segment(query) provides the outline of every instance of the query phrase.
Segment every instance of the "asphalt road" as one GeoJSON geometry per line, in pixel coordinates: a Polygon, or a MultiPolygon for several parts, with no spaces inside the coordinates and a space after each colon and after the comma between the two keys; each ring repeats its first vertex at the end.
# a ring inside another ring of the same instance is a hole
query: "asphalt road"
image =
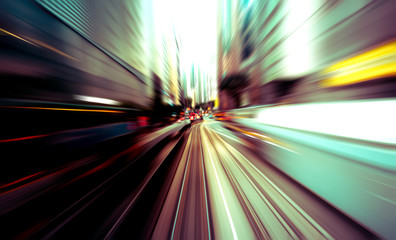
{"type": "Polygon", "coordinates": [[[375,236],[269,163],[259,152],[252,136],[237,127],[233,128],[222,122],[207,119],[193,124],[179,123],[146,133],[125,136],[102,143],[83,157],[81,156],[60,167],[43,171],[10,185],[0,193],[1,211],[1,224],[4,228],[3,235],[5,239],[21,238],[55,239],[111,239],[115,238],[156,239],[373,239],[375,236]]]}

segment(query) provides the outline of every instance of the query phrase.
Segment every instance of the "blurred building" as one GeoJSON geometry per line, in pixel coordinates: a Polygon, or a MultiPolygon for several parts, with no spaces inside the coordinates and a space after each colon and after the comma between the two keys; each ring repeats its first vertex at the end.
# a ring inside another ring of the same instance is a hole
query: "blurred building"
{"type": "Polygon", "coordinates": [[[162,55],[161,60],[162,58],[162,65],[163,67],[161,73],[161,78],[163,82],[163,87],[164,95],[163,102],[172,106],[176,105],[180,105],[180,84],[178,54],[178,47],[176,42],[173,37],[168,35],[169,36],[163,36],[162,55]]]}
{"type": "MultiPolygon", "coordinates": [[[[324,69],[345,60],[374,49],[384,44],[394,41],[396,30],[391,24],[396,20],[393,13],[396,8],[395,4],[390,2],[382,3],[370,1],[319,1],[315,0],[291,1],[219,0],[218,17],[218,65],[219,99],[220,109],[231,109],[237,107],[260,104],[268,104],[289,101],[323,101],[332,100],[336,97],[344,99],[364,98],[369,95],[368,91],[378,91],[373,88],[360,91],[338,90],[336,96],[334,87],[324,87],[319,83],[329,76],[322,73],[324,69]]],[[[367,77],[364,81],[382,78],[378,76],[373,78],[367,77]]]]}
{"type": "MultiPolygon", "coordinates": [[[[84,68],[82,70],[94,75],[102,77],[104,76],[129,87],[131,93],[120,100],[136,102],[140,105],[149,106],[154,94],[151,74],[152,70],[152,47],[153,43],[152,36],[152,29],[153,21],[151,1],[128,1],[118,0],[109,2],[107,1],[86,1],[82,0],[72,1],[59,0],[49,1],[38,0],[37,2],[57,18],[82,36],[133,75],[128,77],[116,74],[98,62],[85,57],[78,58],[84,68]]],[[[95,93],[80,93],[86,95],[95,93]]]]}
{"type": "Polygon", "coordinates": [[[234,90],[229,84],[231,80],[240,73],[241,57],[242,47],[240,35],[240,30],[241,31],[239,18],[240,10],[238,5],[240,1],[232,0],[219,0],[218,11],[218,65],[217,75],[219,80],[218,84],[219,88],[219,109],[230,109],[238,107],[238,100],[234,97],[238,98],[239,92],[235,94],[234,90]]]}

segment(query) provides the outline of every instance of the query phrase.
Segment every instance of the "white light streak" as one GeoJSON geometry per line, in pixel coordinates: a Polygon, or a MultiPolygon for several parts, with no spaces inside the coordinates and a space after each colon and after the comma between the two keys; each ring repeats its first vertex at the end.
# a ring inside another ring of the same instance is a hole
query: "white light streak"
{"type": "Polygon", "coordinates": [[[352,138],[379,142],[396,144],[396,130],[395,126],[396,120],[396,99],[390,100],[366,100],[338,102],[318,103],[300,104],[266,108],[259,111],[257,119],[261,123],[277,126],[297,129],[316,132],[352,138]]]}
{"type": "Polygon", "coordinates": [[[117,101],[109,99],[96,97],[88,96],[78,95],[74,95],[74,97],[77,101],[78,100],[89,102],[104,104],[111,105],[120,105],[121,103],[117,101]]]}
{"type": "MultiPolygon", "coordinates": [[[[227,215],[230,225],[233,235],[234,239],[238,239],[238,235],[237,235],[236,231],[231,215],[226,199],[224,195],[222,187],[214,164],[213,159],[210,153],[210,150],[208,150],[209,155],[212,165],[215,175],[220,192],[224,205],[227,215]]],[[[209,149],[209,147],[207,143],[206,144],[207,149],[209,149]]]]}

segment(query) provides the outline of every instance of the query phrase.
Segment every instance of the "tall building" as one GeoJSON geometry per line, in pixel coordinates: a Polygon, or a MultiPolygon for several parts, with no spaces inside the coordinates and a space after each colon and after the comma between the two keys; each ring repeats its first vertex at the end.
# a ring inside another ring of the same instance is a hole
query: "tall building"
{"type": "MultiPolygon", "coordinates": [[[[318,84],[325,76],[320,72],[327,67],[360,52],[365,52],[368,47],[382,44],[395,38],[391,27],[378,28],[378,26],[390,26],[393,21],[391,10],[381,13],[375,2],[369,1],[362,1],[356,2],[346,1],[304,0],[299,1],[287,0],[262,1],[246,0],[219,0],[218,17],[218,68],[219,96],[220,108],[227,109],[258,104],[270,104],[286,100],[290,101],[297,96],[287,96],[291,86],[299,86],[299,91],[309,91],[309,89],[319,89],[318,84]],[[369,23],[369,19],[377,19],[375,24],[369,23]]],[[[327,90],[317,90],[310,100],[323,101],[323,94],[327,90]]],[[[393,6],[389,2],[389,10],[393,6]]]]}
{"type": "MultiPolygon", "coordinates": [[[[63,22],[90,42],[108,56],[130,72],[136,77],[125,78],[125,77],[107,76],[133,89],[133,95],[124,98],[131,98],[132,101],[137,102],[141,99],[151,98],[154,96],[152,76],[151,77],[152,69],[153,55],[152,50],[153,40],[153,20],[152,5],[151,1],[145,1],[141,0],[133,1],[118,0],[112,1],[91,1],[77,0],[73,1],[61,0],[46,1],[44,0],[37,0],[38,3],[63,22]]],[[[102,76],[108,72],[105,65],[87,62],[85,70],[98,76],[102,76]]],[[[91,61],[88,59],[80,59],[80,61],[91,61]]],[[[147,100],[140,102],[150,102],[147,100]]]]}
{"type": "MultiPolygon", "coordinates": [[[[219,109],[225,110],[239,107],[237,98],[239,93],[234,92],[236,87],[231,87],[229,83],[237,76],[240,74],[240,70],[242,49],[240,34],[241,29],[239,19],[240,12],[239,9],[239,0],[219,0],[218,13],[218,70],[217,74],[218,78],[219,94],[219,109]]],[[[237,79],[235,82],[239,82],[237,79]]]]}

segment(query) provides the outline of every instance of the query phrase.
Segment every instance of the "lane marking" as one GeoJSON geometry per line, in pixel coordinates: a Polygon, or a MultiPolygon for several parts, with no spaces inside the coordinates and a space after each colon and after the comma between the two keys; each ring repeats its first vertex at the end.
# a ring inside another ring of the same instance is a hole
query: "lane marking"
{"type": "Polygon", "coordinates": [[[294,207],[303,217],[327,239],[333,239],[333,237],[325,230],[309,215],[295,202],[287,195],[273,182],[266,176],[254,165],[244,156],[242,154],[229,144],[223,140],[218,136],[218,137],[224,144],[228,146],[236,153],[241,157],[258,173],[286,200],[290,203],[290,205],[294,207]]]}
{"type": "Polygon", "coordinates": [[[396,186],[393,186],[388,184],[375,179],[368,177],[364,177],[367,179],[373,182],[386,186],[390,188],[396,189],[396,186]]]}
{"type": "MultiPolygon", "coordinates": [[[[272,203],[269,198],[268,198],[260,191],[258,187],[253,180],[249,177],[245,171],[245,170],[239,165],[243,163],[238,163],[236,160],[236,153],[240,154],[237,150],[223,140],[218,136],[214,135],[220,140],[220,142],[224,144],[221,146],[224,150],[224,151],[228,153],[230,157],[233,161],[236,167],[242,174],[250,184],[255,190],[261,199],[262,199],[269,209],[270,211],[279,222],[279,223],[292,238],[293,239],[298,239],[299,237],[297,233],[293,230],[293,226],[291,226],[287,223],[288,219],[283,218],[280,212],[275,208],[276,206],[272,204],[272,203]]],[[[230,170],[229,171],[232,176],[233,174],[233,178],[236,179],[236,177],[234,173],[230,170]]],[[[248,207],[247,203],[248,204],[252,204],[251,203],[248,198],[247,200],[249,201],[244,204],[248,207]]],[[[245,194],[243,190],[240,194],[245,194]]],[[[236,190],[238,190],[239,192],[238,186],[236,190]]]]}
{"type": "Polygon", "coordinates": [[[237,142],[241,142],[239,140],[232,137],[226,135],[226,134],[216,131],[212,129],[212,131],[222,135],[237,142]]]}
{"type": "Polygon", "coordinates": [[[192,147],[192,134],[191,132],[188,141],[190,144],[187,157],[187,161],[186,166],[184,172],[183,180],[180,194],[178,203],[177,210],[173,226],[172,232],[171,239],[174,239],[174,235],[177,219],[178,217],[181,200],[183,193],[184,186],[186,175],[188,168],[190,160],[190,155],[192,147]]]}
{"type": "MultiPolygon", "coordinates": [[[[233,235],[234,239],[238,239],[238,238],[233,221],[231,216],[227,202],[225,198],[221,184],[215,167],[212,156],[211,157],[210,151],[208,151],[211,162],[214,170],[217,182],[220,192],[224,205],[227,215],[230,225],[233,235]]],[[[205,141],[208,150],[209,148],[208,143],[206,142],[205,141]]]]}
{"type": "MultiPolygon", "coordinates": [[[[206,186],[205,169],[203,157],[204,156],[202,142],[202,137],[200,138],[201,154],[201,158],[202,172],[204,184],[205,201],[206,209],[207,218],[208,230],[208,234],[209,240],[211,239],[211,232],[210,228],[209,213],[208,208],[207,193],[206,186]]],[[[203,126],[202,127],[203,129],[203,126]]]]}
{"type": "Polygon", "coordinates": [[[321,233],[325,238],[329,239],[333,239],[333,237],[326,231],[309,215],[298,205],[287,195],[266,176],[255,166],[238,151],[235,150],[238,155],[239,155],[254,169],[283,197],[300,213],[303,217],[307,219],[307,221],[321,233]]]}
{"type": "Polygon", "coordinates": [[[376,197],[380,199],[391,204],[396,205],[396,201],[394,201],[391,199],[387,198],[375,193],[369,191],[365,191],[368,193],[374,196],[375,197],[376,197]]]}

